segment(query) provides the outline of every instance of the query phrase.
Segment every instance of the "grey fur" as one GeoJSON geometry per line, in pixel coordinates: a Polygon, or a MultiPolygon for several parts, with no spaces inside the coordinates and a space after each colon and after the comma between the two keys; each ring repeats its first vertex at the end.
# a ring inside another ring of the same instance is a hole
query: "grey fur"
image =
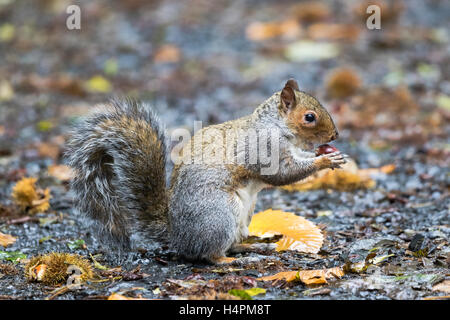
{"type": "Polygon", "coordinates": [[[75,195],[75,204],[78,211],[88,218],[97,234],[103,241],[120,249],[128,250],[131,244],[130,237],[141,224],[138,220],[147,220],[151,227],[158,229],[165,225],[167,209],[154,201],[167,202],[164,167],[159,164],[165,162],[166,148],[164,129],[157,117],[148,105],[138,103],[132,100],[113,100],[88,117],[82,120],[74,130],[68,143],[66,155],[68,163],[75,171],[75,176],[71,183],[71,187],[75,195]],[[161,144],[161,150],[155,146],[151,146],[147,149],[141,148],[142,142],[136,134],[136,141],[130,140],[129,128],[123,126],[123,118],[133,121],[140,121],[145,128],[148,135],[156,134],[161,144]]]}

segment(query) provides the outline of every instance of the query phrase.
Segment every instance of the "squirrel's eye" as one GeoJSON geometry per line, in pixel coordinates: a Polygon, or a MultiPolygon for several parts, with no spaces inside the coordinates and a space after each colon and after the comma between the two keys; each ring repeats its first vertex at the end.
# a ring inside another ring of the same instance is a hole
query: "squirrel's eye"
{"type": "Polygon", "coordinates": [[[315,115],[312,113],[308,113],[306,114],[305,114],[304,118],[306,122],[311,123],[315,121],[316,119],[315,115]]]}

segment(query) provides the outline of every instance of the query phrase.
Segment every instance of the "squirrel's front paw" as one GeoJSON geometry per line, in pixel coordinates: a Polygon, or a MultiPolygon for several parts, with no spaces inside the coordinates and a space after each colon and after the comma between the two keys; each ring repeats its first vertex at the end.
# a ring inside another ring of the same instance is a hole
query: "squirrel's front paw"
{"type": "Polygon", "coordinates": [[[346,163],[346,159],[345,159],[347,156],[339,151],[328,154],[325,154],[318,157],[317,157],[315,161],[319,168],[321,169],[330,168],[334,169],[335,168],[340,168],[341,165],[346,163]]]}

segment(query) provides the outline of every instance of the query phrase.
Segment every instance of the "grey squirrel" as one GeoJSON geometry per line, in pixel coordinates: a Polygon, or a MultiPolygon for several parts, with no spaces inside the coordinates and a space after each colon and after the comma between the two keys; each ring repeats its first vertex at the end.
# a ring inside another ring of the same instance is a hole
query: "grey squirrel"
{"type": "Polygon", "coordinates": [[[314,152],[314,144],[323,144],[338,138],[338,131],[329,113],[315,98],[300,90],[296,81],[290,78],[281,91],[275,93],[258,107],[252,114],[238,119],[206,127],[196,132],[192,139],[180,149],[180,161],[174,165],[168,188],[165,179],[165,166],[168,155],[166,136],[164,127],[149,106],[131,100],[113,101],[87,117],[75,128],[67,146],[68,163],[75,170],[75,176],[71,183],[77,210],[89,218],[99,237],[105,242],[121,250],[129,250],[132,245],[129,237],[138,230],[144,230],[144,236],[150,241],[168,235],[172,247],[178,256],[191,260],[204,260],[214,263],[226,263],[232,260],[226,257],[227,252],[242,250],[241,241],[248,236],[248,226],[252,217],[258,192],[265,187],[286,185],[300,180],[324,168],[337,168],[347,160],[339,151],[317,156],[314,152]],[[270,173],[263,173],[271,164],[265,163],[258,158],[252,162],[252,152],[258,152],[261,146],[267,147],[277,170],[270,173]],[[252,131],[254,140],[242,134],[247,131],[252,131]],[[268,133],[276,138],[265,141],[263,136],[268,133]],[[227,152],[226,162],[221,157],[223,153],[227,152]],[[230,147],[231,152],[223,150],[230,147]]]}

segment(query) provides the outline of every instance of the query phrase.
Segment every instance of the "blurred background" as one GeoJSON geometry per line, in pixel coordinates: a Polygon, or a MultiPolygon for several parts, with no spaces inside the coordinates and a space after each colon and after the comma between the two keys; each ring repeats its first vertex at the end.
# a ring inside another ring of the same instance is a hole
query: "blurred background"
{"type": "MultiPolygon", "coordinates": [[[[391,156],[412,145],[415,154],[425,155],[424,160],[446,166],[449,153],[448,124],[450,108],[449,55],[449,37],[450,5],[446,0],[370,1],[242,1],[238,0],[142,1],[134,0],[112,1],[39,0],[31,1],[0,0],[0,157],[19,153],[25,160],[45,157],[50,162],[59,162],[70,124],[94,106],[116,96],[130,96],[149,102],[155,107],[169,128],[185,126],[192,130],[194,120],[202,120],[204,125],[226,121],[249,113],[274,92],[280,90],[287,78],[297,78],[301,89],[318,97],[335,118],[341,134],[340,144],[351,153],[354,146],[373,151],[388,151],[391,156]],[[74,4],[81,8],[81,30],[70,30],[66,27],[67,7],[74,4]],[[372,3],[381,8],[381,30],[368,30],[366,9],[372,3]]],[[[353,150],[353,157],[369,160],[369,165],[380,165],[380,157],[353,150]]]]}
{"type": "MultiPolygon", "coordinates": [[[[275,189],[262,191],[258,197],[255,212],[270,209],[296,213],[323,228],[326,239],[319,256],[298,255],[291,251],[271,254],[257,270],[272,271],[288,270],[328,268],[363,262],[381,246],[385,266],[373,268],[377,275],[352,273],[334,286],[315,294],[325,298],[392,299],[413,299],[436,295],[433,285],[447,277],[446,284],[439,289],[448,299],[450,255],[449,196],[450,134],[450,0],[303,1],[283,0],[154,0],[150,1],[0,0],[0,235],[13,240],[4,252],[0,245],[0,298],[45,298],[48,294],[47,287],[29,283],[20,270],[8,277],[2,262],[53,251],[101,254],[107,252],[91,235],[74,212],[68,185],[72,173],[63,160],[64,147],[72,125],[96,105],[112,98],[128,96],[151,103],[170,130],[184,126],[193,132],[194,121],[203,121],[203,126],[226,121],[248,114],[275,92],[281,90],[288,77],[297,79],[301,89],[317,97],[333,116],[341,136],[333,145],[353,158],[359,168],[346,175],[331,175],[335,185],[319,184],[320,189],[297,192],[275,189]],[[381,30],[367,28],[367,7],[374,4],[381,9],[381,30]],[[74,13],[66,11],[70,5],[80,6],[80,29],[69,30],[66,23],[74,13]],[[350,192],[336,188],[354,180],[368,182],[350,192]],[[19,185],[27,198],[21,203],[12,195],[19,185]],[[376,182],[361,178],[365,173],[378,172],[376,182]]],[[[126,287],[149,287],[146,297],[159,298],[176,293],[163,289],[167,279],[192,276],[191,264],[179,264],[166,254],[168,247],[154,248],[147,241],[148,251],[133,252],[123,270],[140,270],[153,276],[141,280],[112,283],[100,288],[66,293],[62,298],[103,298],[126,287]]],[[[280,289],[271,288],[264,298],[309,298],[304,286],[284,286],[280,289]]],[[[99,263],[116,267],[115,260],[106,254],[99,263]]],[[[253,277],[259,272],[251,269],[237,273],[253,277]]],[[[223,277],[216,274],[206,273],[208,277],[223,277]]]]}

